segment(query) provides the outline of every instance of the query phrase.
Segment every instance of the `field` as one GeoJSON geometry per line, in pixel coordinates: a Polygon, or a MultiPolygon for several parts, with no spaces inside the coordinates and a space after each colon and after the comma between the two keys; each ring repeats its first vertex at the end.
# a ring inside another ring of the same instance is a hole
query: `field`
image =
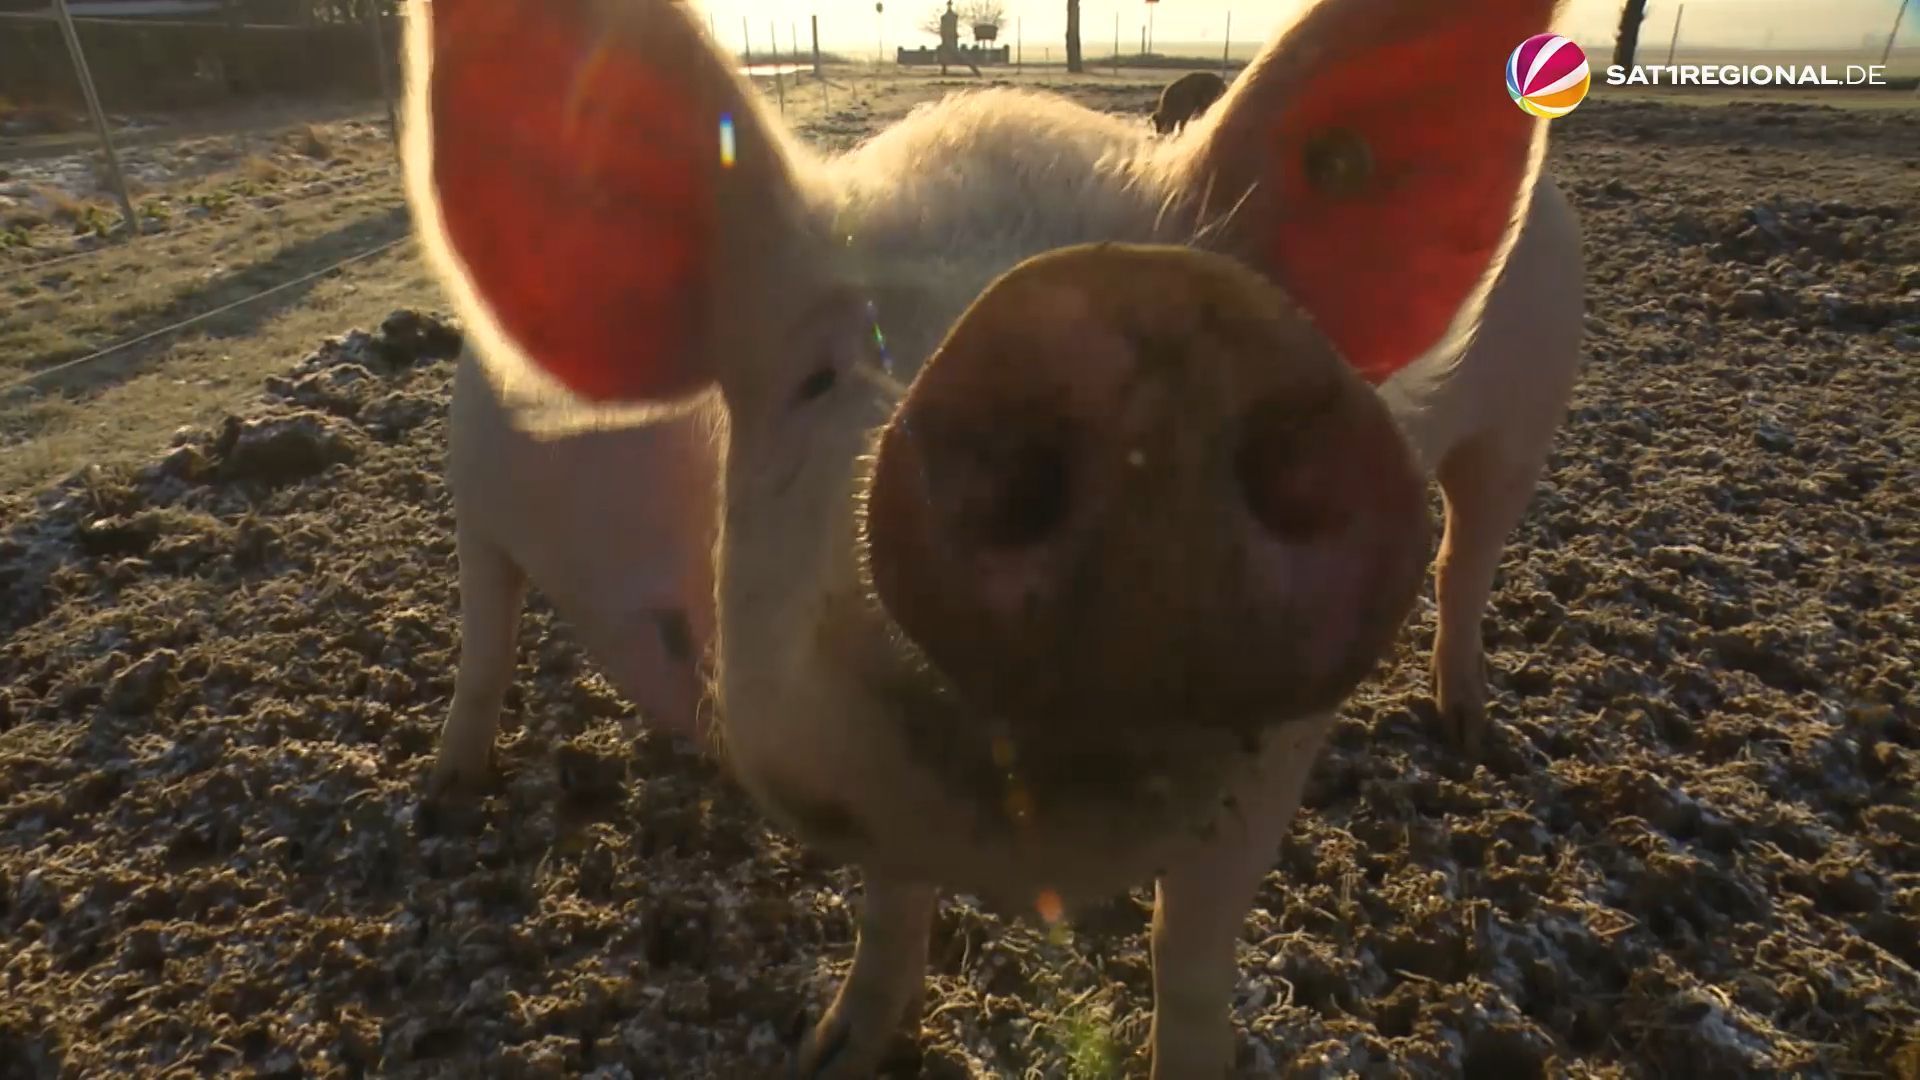
{"type": "MultiPolygon", "coordinates": [[[[439,474],[456,331],[413,252],[381,128],[370,114],[260,133],[149,144],[148,198],[176,209],[164,235],[47,265],[96,244],[44,220],[0,259],[0,385],[394,240],[398,245],[289,291],[3,396],[0,423],[0,1078],[129,1075],[767,1077],[847,967],[858,882],[770,828],[724,776],[690,750],[644,731],[536,596],[493,795],[466,811],[422,806],[419,793],[451,691],[456,626],[450,506],[439,474]]],[[[1583,214],[1590,265],[1589,366],[1534,506],[1510,547],[1487,625],[1498,731],[1483,765],[1463,766],[1435,738],[1424,667],[1434,619],[1424,601],[1388,667],[1352,700],[1243,934],[1235,1015],[1245,1073],[1257,1076],[1920,1076],[1920,268],[1920,126],[1911,110],[1599,95],[1557,126],[1550,165],[1583,214]]],[[[1140,1076],[1150,997],[1145,888],[1052,933],[943,900],[922,1042],[894,1076],[1140,1076]]],[[[811,80],[787,88],[790,117],[822,146],[851,146],[920,101],[975,81],[837,71],[829,110],[811,80]]],[[[1151,75],[1025,78],[1115,112],[1145,113],[1151,75]]],[[[12,182],[57,186],[55,162],[12,161],[12,182]]]]}

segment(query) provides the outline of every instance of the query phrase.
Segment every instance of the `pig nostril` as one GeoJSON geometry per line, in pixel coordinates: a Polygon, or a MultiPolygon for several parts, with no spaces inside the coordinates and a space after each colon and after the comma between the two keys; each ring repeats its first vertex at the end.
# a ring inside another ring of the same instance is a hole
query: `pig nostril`
{"type": "Polygon", "coordinates": [[[1034,441],[1021,444],[990,467],[982,497],[969,510],[971,530],[977,542],[986,547],[1012,549],[1030,547],[1048,538],[1067,517],[1069,485],[1068,468],[1064,449],[1056,444],[1034,441]]]}
{"type": "Polygon", "coordinates": [[[1237,483],[1250,514],[1277,540],[1296,542],[1308,540],[1339,524],[1344,493],[1331,488],[1328,479],[1332,455],[1342,452],[1338,446],[1326,443],[1323,426],[1314,422],[1323,413],[1320,408],[1270,399],[1247,413],[1234,465],[1237,483]]]}

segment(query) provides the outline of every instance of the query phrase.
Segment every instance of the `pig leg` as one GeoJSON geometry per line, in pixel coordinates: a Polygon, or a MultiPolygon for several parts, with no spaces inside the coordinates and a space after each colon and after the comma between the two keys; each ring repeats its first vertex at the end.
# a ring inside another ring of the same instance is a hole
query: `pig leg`
{"type": "Polygon", "coordinates": [[[1255,896],[1292,824],[1333,717],[1327,716],[1298,722],[1276,732],[1266,756],[1267,778],[1245,803],[1223,816],[1218,833],[1198,850],[1164,872],[1156,881],[1156,902],[1150,937],[1155,997],[1151,1030],[1152,1080],[1217,1080],[1229,1076],[1236,1056],[1229,1008],[1239,969],[1235,946],[1255,896]]]}
{"type": "Polygon", "coordinates": [[[502,549],[465,528],[457,528],[458,581],[460,598],[460,645],[453,700],[443,731],[429,786],[429,792],[470,791],[484,784],[492,769],[494,740],[505,696],[514,676],[518,628],[526,591],[526,576],[502,549]]]}
{"type": "Polygon", "coordinates": [[[1456,447],[1443,458],[1437,472],[1445,499],[1445,529],[1434,570],[1438,618],[1432,661],[1432,675],[1443,734],[1458,752],[1470,759],[1478,755],[1486,734],[1487,668],[1480,626],[1506,542],[1527,508],[1541,474],[1552,435],[1550,428],[1542,438],[1506,442],[1487,432],[1456,447]]]}
{"type": "Polygon", "coordinates": [[[938,892],[937,887],[871,879],[866,882],[853,967],[825,1015],[803,1043],[798,1058],[797,1075],[805,1080],[847,1080],[872,1076],[881,1064],[895,1035],[903,1030],[916,1036],[924,997],[929,944],[938,892]]]}

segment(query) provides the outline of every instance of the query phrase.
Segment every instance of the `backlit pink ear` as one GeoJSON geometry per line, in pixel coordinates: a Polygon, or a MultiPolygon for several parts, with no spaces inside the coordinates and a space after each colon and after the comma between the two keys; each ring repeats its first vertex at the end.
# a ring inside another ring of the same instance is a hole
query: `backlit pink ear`
{"type": "Polygon", "coordinates": [[[431,18],[430,78],[418,49],[410,59],[411,93],[427,93],[432,190],[447,245],[500,329],[527,358],[579,395],[598,400],[662,400],[698,392],[715,378],[706,344],[724,256],[723,217],[743,202],[768,203],[769,186],[787,181],[777,149],[759,127],[759,114],[679,3],[668,0],[437,0],[416,8],[417,17],[431,18]]]}
{"type": "Polygon", "coordinates": [[[1507,54],[1528,37],[1547,30],[1563,0],[1327,0],[1258,57],[1220,106],[1221,120],[1185,167],[1180,182],[1210,196],[1203,215],[1230,215],[1224,245],[1264,269],[1297,301],[1363,376],[1378,384],[1434,346],[1506,251],[1538,172],[1545,125],[1520,110],[1504,90],[1507,54]]]}

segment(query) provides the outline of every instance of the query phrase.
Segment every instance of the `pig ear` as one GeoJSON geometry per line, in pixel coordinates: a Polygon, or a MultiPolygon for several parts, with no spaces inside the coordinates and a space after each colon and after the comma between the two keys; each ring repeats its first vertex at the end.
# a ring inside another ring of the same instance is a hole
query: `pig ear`
{"type": "Polygon", "coordinates": [[[1334,0],[1314,7],[1262,53],[1215,107],[1219,115],[1192,154],[1175,165],[1177,185],[1199,196],[1201,223],[1218,229],[1209,239],[1264,270],[1302,306],[1357,370],[1377,385],[1472,321],[1517,232],[1517,218],[1533,189],[1544,147],[1544,123],[1521,111],[1504,90],[1505,59],[1520,42],[1547,29],[1563,0],[1334,0]]]}
{"type": "Polygon", "coordinates": [[[597,401],[664,401],[701,391],[714,380],[712,341],[724,281],[742,276],[750,243],[766,244],[785,222],[792,190],[784,140],[677,0],[436,0],[415,6],[409,28],[407,161],[410,196],[430,249],[463,312],[489,342],[490,359],[528,362],[579,395],[597,401]]]}

